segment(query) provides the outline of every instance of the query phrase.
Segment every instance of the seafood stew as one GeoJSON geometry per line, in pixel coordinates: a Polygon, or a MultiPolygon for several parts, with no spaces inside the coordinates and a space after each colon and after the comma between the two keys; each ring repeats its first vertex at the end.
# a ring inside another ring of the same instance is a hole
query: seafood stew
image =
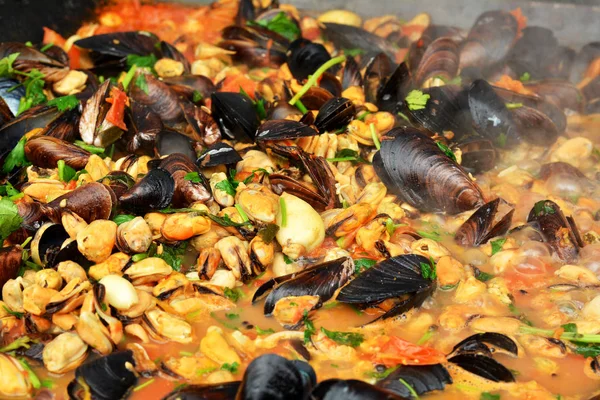
{"type": "Polygon", "coordinates": [[[73,399],[596,399],[600,394],[600,46],[594,39],[579,49],[563,46],[548,27],[531,26],[520,9],[486,11],[466,30],[432,20],[428,14],[366,18],[346,10],[329,10],[316,16],[277,1],[221,0],[207,6],[121,2],[99,8],[97,17],[68,38],[46,27],[43,43],[0,42],[0,236],[0,398],[73,399]]]}

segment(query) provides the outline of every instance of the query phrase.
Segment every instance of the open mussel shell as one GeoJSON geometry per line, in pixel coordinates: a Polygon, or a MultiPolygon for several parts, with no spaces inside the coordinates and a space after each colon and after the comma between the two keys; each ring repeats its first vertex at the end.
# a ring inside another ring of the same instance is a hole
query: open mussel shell
{"type": "Polygon", "coordinates": [[[421,366],[407,365],[399,367],[386,377],[376,383],[377,387],[387,390],[405,398],[410,398],[414,395],[409,391],[408,387],[412,388],[418,396],[437,390],[443,390],[447,384],[452,384],[452,379],[445,367],[439,364],[421,366]]]}
{"type": "Polygon", "coordinates": [[[365,96],[366,102],[376,103],[378,91],[384,84],[393,71],[393,65],[391,59],[385,53],[381,52],[370,58],[365,68],[363,83],[363,89],[365,96]]]}
{"type": "Polygon", "coordinates": [[[348,99],[341,97],[333,98],[325,103],[320,109],[315,120],[315,125],[320,133],[332,132],[345,126],[354,118],[356,111],[354,104],[348,99]]]}
{"type": "Polygon", "coordinates": [[[586,178],[584,174],[576,167],[568,163],[564,162],[550,162],[542,165],[540,169],[539,175],[540,179],[545,181],[553,176],[560,175],[568,176],[574,178],[586,178]]]}
{"type": "Polygon", "coordinates": [[[206,151],[197,159],[196,164],[200,167],[204,168],[209,167],[214,167],[220,165],[232,165],[242,160],[242,158],[238,152],[231,146],[223,142],[219,142],[206,149],[206,151]]]}
{"type": "Polygon", "coordinates": [[[155,140],[155,153],[160,157],[168,156],[168,155],[180,153],[191,159],[196,159],[196,154],[193,141],[187,136],[182,134],[177,131],[165,128],[158,133],[155,140]]]}
{"type": "Polygon", "coordinates": [[[395,128],[387,134],[396,138],[390,140],[382,140],[380,151],[374,155],[373,165],[378,176],[391,192],[418,209],[426,211],[443,211],[454,214],[473,209],[483,204],[483,194],[477,185],[473,182],[462,168],[440,150],[434,141],[415,128],[395,128]]]}
{"type": "Polygon", "coordinates": [[[166,84],[152,75],[139,69],[133,79],[134,83],[142,74],[146,83],[146,88],[142,89],[136,84],[129,85],[129,94],[132,99],[152,109],[155,113],[159,115],[162,121],[169,126],[176,124],[183,120],[183,113],[179,104],[178,95],[166,84]]]}
{"type": "Polygon", "coordinates": [[[126,144],[126,150],[130,153],[141,155],[153,155],[157,135],[165,128],[159,115],[153,111],[150,107],[144,105],[133,100],[130,100],[130,106],[128,110],[128,130],[124,134],[123,139],[126,144]]]}
{"type": "Polygon", "coordinates": [[[542,146],[548,146],[554,143],[560,134],[559,130],[550,117],[537,109],[525,106],[522,106],[517,108],[510,110],[515,128],[522,139],[532,144],[542,146]]]}
{"type": "Polygon", "coordinates": [[[491,357],[493,353],[492,351],[501,350],[515,356],[518,356],[518,347],[514,340],[503,334],[492,332],[486,332],[482,333],[477,333],[466,338],[454,346],[451,354],[482,354],[491,357]]]}
{"type": "Polygon", "coordinates": [[[292,361],[275,354],[265,354],[253,360],[248,366],[245,372],[244,377],[237,394],[235,400],[260,400],[264,399],[281,400],[295,399],[299,400],[308,398],[312,388],[316,383],[316,374],[310,365],[304,362],[296,360],[292,361]]]}
{"type": "Polygon", "coordinates": [[[112,171],[103,178],[102,178],[101,182],[110,188],[114,193],[117,199],[121,196],[135,184],[135,179],[130,175],[126,172],[122,171],[112,171]]]}
{"type": "Polygon", "coordinates": [[[265,282],[255,293],[253,299],[254,303],[267,292],[269,292],[264,305],[264,314],[268,316],[272,314],[276,304],[280,300],[287,297],[298,296],[319,296],[319,302],[316,307],[318,308],[324,302],[328,301],[340,287],[344,285],[348,281],[354,270],[354,264],[351,258],[340,258],[335,260],[313,266],[295,274],[288,275],[265,282]]]}
{"type": "Polygon", "coordinates": [[[383,38],[361,28],[347,25],[328,22],[324,24],[326,29],[322,31],[323,35],[338,48],[352,49],[356,48],[362,50],[367,57],[380,52],[386,53],[389,58],[394,58],[397,48],[390,42],[383,38]]]}
{"type": "MultiPolygon", "coordinates": [[[[21,97],[25,97],[25,86],[20,84],[20,82],[16,80],[7,78],[2,78],[0,81],[0,98],[5,104],[8,108],[11,114],[11,118],[18,113],[19,105],[21,97]]],[[[3,122],[7,122],[7,120],[3,122]]]]}
{"type": "Polygon", "coordinates": [[[214,93],[211,97],[212,102],[211,105],[212,116],[219,127],[221,134],[229,139],[235,139],[244,142],[252,142],[256,131],[259,125],[259,120],[251,100],[248,97],[238,93],[224,92],[214,93]]]}
{"type": "Polygon", "coordinates": [[[387,111],[395,114],[400,111],[403,103],[413,83],[410,71],[406,62],[402,62],[386,80],[380,86],[377,92],[376,104],[381,111],[387,111]]]}
{"type": "Polygon", "coordinates": [[[134,372],[131,371],[131,367],[136,365],[132,350],[127,350],[113,353],[96,359],[86,363],[78,367],[75,372],[75,378],[70,383],[68,387],[68,391],[70,399],[82,400],[87,398],[91,395],[91,399],[104,400],[108,400],[125,399],[137,382],[137,378],[134,372]]]}
{"type": "Polygon", "coordinates": [[[187,97],[191,102],[194,97],[194,92],[200,93],[203,99],[209,99],[214,92],[216,92],[216,88],[213,82],[207,77],[200,75],[190,75],[188,74],[175,77],[169,77],[163,78],[163,82],[167,83],[171,88],[174,91],[178,94],[187,97]]]}
{"type": "Polygon", "coordinates": [[[448,361],[459,366],[460,367],[465,370],[481,377],[496,382],[514,382],[515,378],[510,370],[489,356],[475,353],[465,353],[456,355],[448,359],[448,361]]]}
{"type": "Polygon", "coordinates": [[[4,58],[18,52],[18,56],[11,66],[18,71],[27,72],[34,68],[40,71],[44,76],[45,82],[53,83],[58,81],[65,77],[68,72],[66,65],[55,59],[43,52],[34,48],[18,42],[5,42],[0,44],[0,58],[4,58]]]}
{"type": "Polygon", "coordinates": [[[323,64],[332,58],[326,48],[321,44],[312,42],[306,39],[301,39],[296,40],[290,44],[288,51],[287,63],[294,78],[300,81],[306,79],[316,71],[323,64]]]}
{"type": "Polygon", "coordinates": [[[363,79],[360,70],[360,68],[356,62],[353,57],[347,57],[344,67],[342,75],[342,88],[345,89],[352,86],[363,87],[363,79]]]}
{"type": "Polygon", "coordinates": [[[63,160],[65,164],[77,170],[83,169],[87,163],[91,154],[88,151],[66,141],[50,136],[40,136],[28,140],[25,145],[25,155],[35,166],[43,168],[56,168],[59,160],[63,160]]]}
{"type": "Polygon", "coordinates": [[[33,234],[39,229],[43,222],[47,219],[44,208],[40,203],[36,202],[29,202],[21,201],[16,203],[18,213],[22,220],[21,226],[29,232],[29,233],[33,234]]]}
{"type": "Polygon", "coordinates": [[[47,264],[49,254],[58,252],[64,241],[69,239],[69,235],[61,224],[55,223],[46,223],[37,231],[30,245],[31,253],[31,257],[36,264],[43,266],[47,264]]]}
{"type": "Polygon", "coordinates": [[[455,147],[459,148],[462,154],[461,159],[461,165],[468,173],[477,174],[493,169],[496,164],[496,149],[490,141],[482,138],[467,138],[460,141],[455,147]]]}
{"type": "Polygon", "coordinates": [[[508,12],[496,10],[485,12],[478,17],[462,45],[460,52],[460,69],[463,70],[470,67],[483,68],[497,63],[504,59],[510,50],[518,34],[518,24],[516,18],[508,12]]]}
{"type": "Polygon", "coordinates": [[[113,208],[117,202],[114,192],[107,186],[97,182],[93,182],[81,186],[72,191],[65,194],[48,203],[45,208],[48,216],[52,221],[59,222],[63,210],[69,211],[75,213],[89,223],[95,220],[102,219],[109,219],[113,208]]]}
{"type": "Polygon", "coordinates": [[[421,255],[409,254],[389,258],[377,264],[361,274],[341,289],[336,298],[338,302],[358,305],[364,307],[376,305],[388,299],[394,299],[405,295],[409,295],[384,314],[377,319],[384,319],[399,315],[415,307],[419,307],[428,296],[434,288],[434,282],[422,276],[421,271],[421,264],[424,263],[429,265],[430,261],[421,255]]]}
{"type": "Polygon", "coordinates": [[[155,168],[150,171],[132,187],[119,198],[119,202],[121,207],[126,210],[138,214],[143,214],[155,210],[166,208],[171,202],[175,187],[175,181],[169,172],[161,168],[155,168]]]}
{"type": "Polygon", "coordinates": [[[186,206],[195,202],[205,202],[211,198],[210,187],[207,180],[190,158],[183,154],[179,153],[174,153],[160,161],[159,168],[165,170],[170,173],[175,185],[172,201],[175,206],[186,206]],[[194,182],[185,178],[186,174],[196,172],[201,182],[194,182]]]}
{"type": "Polygon", "coordinates": [[[258,142],[262,141],[296,139],[302,137],[314,136],[319,134],[316,130],[300,122],[289,120],[269,120],[260,125],[257,131],[255,139],[258,142]]]}
{"type": "Polygon", "coordinates": [[[173,45],[165,41],[160,41],[160,48],[161,58],[166,58],[174,60],[182,63],[184,68],[184,73],[189,75],[191,68],[190,63],[184,55],[173,45]]]}
{"type": "Polygon", "coordinates": [[[584,245],[574,221],[571,217],[565,217],[559,206],[551,200],[543,200],[536,203],[528,215],[527,222],[532,224],[539,229],[544,240],[556,253],[561,260],[568,263],[575,262],[577,259],[580,247],[584,245]]]}
{"type": "Polygon", "coordinates": [[[40,135],[51,136],[71,143],[79,137],[79,124],[81,115],[78,107],[61,113],[44,128],[40,135]]]}
{"type": "Polygon", "coordinates": [[[124,131],[121,128],[106,120],[111,104],[106,101],[111,95],[111,91],[114,87],[109,80],[106,80],[98,89],[94,95],[88,99],[83,109],[81,117],[79,121],[79,129],[82,140],[86,143],[101,147],[105,147],[113,143],[120,138],[124,131]]]}
{"type": "Polygon", "coordinates": [[[462,246],[478,246],[487,243],[491,238],[503,235],[507,232],[510,227],[514,210],[513,208],[500,219],[497,219],[498,207],[500,203],[500,198],[485,204],[475,211],[468,220],[463,223],[456,233],[455,237],[455,241],[462,246]]]}
{"type": "Polygon", "coordinates": [[[183,387],[174,390],[161,399],[164,400],[227,400],[234,399],[241,383],[240,381],[235,381],[231,382],[227,382],[214,385],[207,384],[205,385],[186,385],[183,387]]]}
{"type": "Polygon", "coordinates": [[[39,106],[30,109],[13,119],[8,123],[0,128],[0,152],[0,158],[2,158],[15,147],[21,138],[28,132],[37,128],[44,128],[61,113],[54,107],[39,106]]]}
{"type": "Polygon", "coordinates": [[[513,145],[517,143],[519,138],[517,129],[513,120],[511,112],[506,108],[505,103],[496,93],[491,85],[486,80],[478,79],[473,82],[468,92],[468,102],[471,113],[474,129],[482,136],[498,145],[513,145]]]}
{"type": "Polygon", "coordinates": [[[432,42],[425,51],[415,72],[414,77],[415,85],[420,87],[430,79],[438,77],[443,80],[449,80],[457,76],[459,59],[458,56],[458,47],[456,43],[452,38],[446,37],[441,37],[432,42]]]}
{"type": "Polygon", "coordinates": [[[301,97],[301,101],[305,106],[309,110],[318,110],[326,103],[330,100],[334,98],[333,94],[326,89],[317,86],[313,86],[301,97]]]}
{"type": "Polygon", "coordinates": [[[8,280],[16,278],[21,264],[22,253],[23,249],[19,246],[13,245],[15,246],[8,246],[0,248],[0,287],[3,287],[8,280]]]}
{"type": "Polygon", "coordinates": [[[139,31],[129,31],[127,32],[119,32],[96,35],[77,40],[74,44],[78,47],[92,51],[92,57],[95,67],[113,60],[117,60],[124,64],[126,57],[131,54],[146,56],[157,52],[157,46],[159,46],[159,41],[156,36],[147,32],[139,31]]]}
{"type": "Polygon", "coordinates": [[[81,252],[78,247],[77,241],[73,239],[66,239],[59,248],[55,247],[51,248],[46,254],[47,263],[46,268],[53,268],[63,261],[72,261],[78,264],[87,270],[93,263],[86,258],[81,252]]]}
{"type": "Polygon", "coordinates": [[[355,380],[328,379],[319,383],[312,392],[310,398],[313,400],[402,400],[406,398],[403,397],[363,381],[355,380]]]}
{"type": "Polygon", "coordinates": [[[579,88],[570,82],[565,80],[555,79],[546,79],[525,84],[526,88],[536,93],[536,95],[540,96],[546,101],[554,104],[563,110],[567,109],[580,112],[582,111],[584,100],[583,96],[579,88]]]}
{"type": "Polygon", "coordinates": [[[572,82],[580,82],[585,76],[592,62],[600,57],[600,41],[596,41],[585,44],[581,49],[576,55],[574,59],[570,73],[569,80],[572,82]]]}

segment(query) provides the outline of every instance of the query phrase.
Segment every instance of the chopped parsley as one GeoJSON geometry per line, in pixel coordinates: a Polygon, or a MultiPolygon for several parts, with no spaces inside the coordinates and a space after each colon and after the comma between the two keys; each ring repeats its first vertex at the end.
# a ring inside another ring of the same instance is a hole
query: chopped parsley
{"type": "Polygon", "coordinates": [[[139,73],[137,77],[135,83],[135,85],[147,95],[149,94],[148,84],[147,83],[145,75],[143,73],[139,73]]]}
{"type": "Polygon", "coordinates": [[[496,144],[500,147],[505,147],[507,143],[508,137],[505,132],[501,132],[496,139],[496,144]]]}
{"type": "Polygon", "coordinates": [[[22,217],[18,213],[17,207],[9,198],[3,197],[0,201],[0,243],[4,241],[11,234],[18,229],[23,221],[22,217]]]}
{"type": "Polygon", "coordinates": [[[31,165],[28,161],[26,157],[24,147],[27,139],[24,135],[16,145],[11,151],[5,159],[2,169],[4,173],[10,173],[14,168],[19,167],[31,165]]]}
{"type": "Polygon", "coordinates": [[[525,72],[520,76],[519,80],[522,82],[528,82],[531,78],[531,77],[530,73],[526,72],[525,72]]]}
{"type": "Polygon", "coordinates": [[[381,146],[381,144],[375,128],[375,124],[374,123],[370,123],[369,126],[371,134],[371,137],[375,146],[377,150],[380,150],[381,146]]]}
{"type": "Polygon", "coordinates": [[[76,175],[77,171],[65,163],[64,160],[58,160],[57,165],[58,174],[59,178],[62,182],[70,182],[76,175]]]}
{"type": "Polygon", "coordinates": [[[197,103],[203,100],[203,95],[198,90],[194,90],[192,96],[192,101],[195,103],[197,103]]]}
{"type": "Polygon", "coordinates": [[[505,105],[507,109],[514,109],[523,107],[523,103],[506,103],[505,105]]]}
{"type": "Polygon", "coordinates": [[[506,238],[502,238],[490,242],[491,244],[492,251],[491,255],[493,255],[497,253],[502,250],[502,248],[505,243],[507,239],[506,238]]]}
{"type": "Polygon", "coordinates": [[[10,309],[5,305],[3,305],[4,310],[9,314],[19,319],[21,319],[23,318],[25,314],[20,312],[14,311],[10,309]]]}
{"type": "Polygon", "coordinates": [[[434,280],[437,278],[436,267],[435,263],[432,258],[431,260],[430,258],[430,263],[421,262],[420,265],[422,277],[426,279],[434,280]]]}
{"type": "Polygon", "coordinates": [[[153,68],[156,62],[158,61],[155,55],[153,54],[146,56],[137,55],[133,54],[128,54],[126,62],[128,67],[130,68],[134,66],[138,67],[147,68],[153,68]]]}
{"type": "Polygon", "coordinates": [[[225,314],[226,318],[231,319],[229,320],[237,319],[239,318],[239,314],[233,313],[227,313],[225,314]]]}
{"type": "Polygon", "coordinates": [[[225,287],[224,290],[224,295],[229,299],[234,302],[237,302],[240,298],[244,296],[243,292],[239,289],[237,288],[233,288],[233,289],[225,287]]]}
{"type": "Polygon", "coordinates": [[[364,340],[364,335],[359,333],[330,331],[323,327],[321,327],[321,331],[329,338],[339,344],[343,345],[347,345],[353,347],[358,347],[364,340]]]}
{"type": "Polygon", "coordinates": [[[158,254],[159,253],[155,254],[155,257],[161,258],[175,270],[179,271],[181,268],[182,261],[187,248],[188,242],[183,242],[176,246],[170,246],[162,243],[162,253],[158,254]]]}
{"type": "Polygon", "coordinates": [[[487,392],[483,392],[480,396],[480,400],[500,400],[500,398],[501,398],[499,394],[494,394],[487,392]]]}
{"type": "Polygon", "coordinates": [[[330,162],[335,162],[350,161],[354,165],[363,163],[366,164],[370,164],[368,161],[361,157],[357,151],[350,149],[342,149],[336,153],[334,158],[326,159],[330,162]]]}
{"type": "Polygon", "coordinates": [[[416,398],[414,399],[419,399],[419,397],[417,393],[413,387],[405,380],[401,378],[399,378],[398,381],[404,385],[410,393],[412,397],[416,398]]]}
{"type": "Polygon", "coordinates": [[[48,101],[46,105],[50,106],[54,106],[60,111],[65,111],[70,110],[76,107],[80,104],[79,101],[75,95],[68,95],[66,96],[58,97],[48,101]]]}
{"type": "Polygon", "coordinates": [[[475,273],[475,278],[482,282],[486,282],[494,278],[494,275],[481,271],[477,269],[475,273]]]}
{"type": "Polygon", "coordinates": [[[343,53],[347,56],[350,57],[355,57],[355,56],[364,54],[364,50],[363,50],[359,48],[351,48],[349,49],[343,49],[343,53]]]}
{"type": "Polygon", "coordinates": [[[136,216],[128,214],[120,214],[116,216],[111,220],[114,222],[118,225],[120,225],[126,222],[128,222],[136,218],[136,216]]]}
{"type": "Polygon", "coordinates": [[[430,94],[425,94],[419,90],[412,90],[405,99],[406,103],[410,111],[420,110],[425,108],[430,97],[430,94]]]}
{"type": "Polygon", "coordinates": [[[266,329],[264,330],[257,326],[255,328],[258,335],[269,335],[275,333],[275,332],[272,328],[266,329]]]}
{"type": "Polygon", "coordinates": [[[533,208],[535,216],[554,214],[555,212],[554,208],[546,204],[546,200],[543,200],[536,203],[535,204],[533,208]]]}
{"type": "Polygon", "coordinates": [[[80,140],[77,140],[73,143],[77,146],[93,154],[99,155],[100,157],[104,156],[105,149],[104,148],[88,144],[80,140]]]}
{"type": "Polygon", "coordinates": [[[425,238],[433,240],[439,242],[442,240],[441,234],[437,231],[434,231],[436,230],[430,232],[426,231],[418,230],[416,233],[420,235],[423,238],[425,238]]]}
{"type": "MultiPolygon", "coordinates": [[[[45,83],[44,80],[45,75],[36,69],[32,69],[29,73],[25,74],[27,77],[22,84],[25,88],[25,96],[21,97],[19,106],[17,116],[34,106],[42,104],[46,102],[47,98],[43,91],[45,83]]],[[[9,91],[13,89],[12,87],[9,91]]]]}
{"type": "Polygon", "coordinates": [[[6,77],[10,76],[14,73],[13,64],[20,54],[21,53],[13,53],[1,59],[0,60],[0,77],[6,77]]]}
{"type": "Polygon", "coordinates": [[[237,373],[238,372],[239,364],[238,362],[234,362],[232,363],[225,363],[221,366],[221,370],[225,370],[230,372],[233,374],[237,373]]]}
{"type": "Polygon", "coordinates": [[[354,259],[355,271],[356,275],[357,274],[374,266],[377,262],[376,260],[365,258],[354,259]]]}
{"type": "Polygon", "coordinates": [[[285,254],[283,254],[283,258],[285,263],[289,265],[290,264],[294,263],[295,261],[285,254]]]}
{"type": "Polygon", "coordinates": [[[255,24],[266,28],[277,33],[290,41],[293,41],[300,37],[301,33],[300,29],[296,23],[284,12],[279,12],[276,16],[269,20],[254,21],[250,21],[246,24],[253,25],[255,24]]]}
{"type": "Polygon", "coordinates": [[[278,225],[271,223],[269,223],[263,228],[258,231],[258,236],[259,234],[265,244],[269,244],[273,241],[279,229],[280,229],[278,225]]]}
{"type": "Polygon", "coordinates": [[[455,162],[457,162],[456,156],[455,155],[449,147],[443,143],[439,141],[437,141],[436,144],[439,149],[447,156],[455,162]]]}
{"type": "Polygon", "coordinates": [[[307,309],[305,310],[303,314],[303,323],[305,327],[304,334],[304,344],[308,344],[310,341],[312,336],[316,333],[316,329],[311,319],[309,318],[307,309]]]}

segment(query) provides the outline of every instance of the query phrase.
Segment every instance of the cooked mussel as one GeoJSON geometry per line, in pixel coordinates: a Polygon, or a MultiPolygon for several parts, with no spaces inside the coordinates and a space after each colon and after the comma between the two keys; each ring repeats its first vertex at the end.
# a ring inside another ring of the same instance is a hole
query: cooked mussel
{"type": "Polygon", "coordinates": [[[212,385],[209,384],[205,385],[186,385],[167,394],[162,400],[225,400],[234,399],[240,386],[241,381],[234,381],[212,385]]]}
{"type": "Polygon", "coordinates": [[[232,59],[244,63],[254,67],[268,67],[277,68],[286,61],[286,52],[289,42],[287,38],[275,32],[256,24],[252,26],[228,26],[222,32],[222,36],[224,40],[219,43],[219,47],[235,52],[232,59]]]}
{"type": "Polygon", "coordinates": [[[406,398],[372,385],[366,382],[358,380],[329,379],[319,383],[314,389],[311,394],[311,399],[318,400],[401,400],[406,398]]]}
{"type": "Polygon", "coordinates": [[[123,209],[140,214],[159,209],[166,208],[171,202],[175,187],[175,181],[169,172],[161,168],[155,168],[150,171],[132,187],[119,198],[119,202],[123,209]]]}
{"type": "Polygon", "coordinates": [[[376,383],[377,387],[394,393],[405,398],[410,398],[415,395],[407,388],[410,387],[418,396],[437,390],[443,390],[447,384],[452,384],[452,379],[445,367],[439,364],[421,366],[411,365],[404,365],[399,367],[386,377],[376,383]]]}
{"type": "Polygon", "coordinates": [[[216,90],[215,86],[209,78],[201,75],[183,75],[181,76],[163,78],[163,81],[169,85],[173,91],[180,95],[184,96],[195,103],[202,101],[211,97],[211,96],[216,90]],[[194,101],[194,99],[199,97],[202,99],[194,101]]]}
{"type": "Polygon", "coordinates": [[[212,167],[220,165],[232,165],[242,160],[242,158],[232,146],[222,142],[218,142],[205,150],[195,163],[200,167],[212,167]]]}
{"type": "Polygon", "coordinates": [[[368,62],[366,66],[363,81],[363,88],[366,101],[374,103],[377,99],[377,95],[379,91],[393,71],[393,65],[391,59],[385,53],[381,52],[372,57],[368,62]]]}
{"type": "Polygon", "coordinates": [[[528,215],[527,221],[539,229],[545,242],[554,250],[559,258],[565,262],[572,262],[576,261],[579,252],[579,248],[584,246],[578,230],[572,217],[565,217],[559,206],[551,200],[543,200],[536,203],[528,215]]]}
{"type": "Polygon", "coordinates": [[[269,120],[260,125],[256,134],[255,140],[259,142],[262,141],[277,140],[296,139],[302,137],[313,136],[318,135],[318,132],[309,126],[297,121],[289,120],[269,120]]]}
{"type": "Polygon", "coordinates": [[[98,89],[94,95],[86,101],[79,123],[79,127],[81,138],[86,143],[101,147],[105,147],[113,143],[121,137],[123,131],[127,129],[123,121],[116,121],[113,119],[107,119],[109,111],[114,107],[116,112],[124,115],[126,97],[125,93],[118,88],[112,85],[110,80],[106,80],[98,89]],[[113,97],[112,103],[106,100],[113,97]]]}
{"type": "Polygon", "coordinates": [[[341,289],[336,299],[338,302],[356,305],[360,307],[373,307],[388,299],[398,299],[395,305],[373,321],[389,318],[400,315],[413,308],[419,307],[435,288],[435,283],[430,279],[423,276],[422,271],[423,266],[430,266],[430,260],[420,255],[410,254],[389,258],[379,263],[362,273],[341,289]]]}
{"type": "Polygon", "coordinates": [[[75,377],[70,383],[68,387],[69,398],[73,400],[81,400],[89,398],[101,400],[112,400],[125,399],[138,380],[135,373],[130,369],[136,365],[132,350],[126,350],[113,353],[96,359],[86,363],[78,367],[75,372],[75,377]]]}
{"type": "Polygon", "coordinates": [[[87,164],[91,154],[87,151],[66,141],[50,136],[40,136],[28,140],[25,145],[25,154],[28,160],[38,167],[45,168],[56,168],[59,160],[63,160],[65,164],[77,170],[83,169],[87,164]]]}
{"type": "Polygon", "coordinates": [[[356,62],[353,57],[347,57],[343,70],[342,75],[342,88],[346,89],[352,86],[363,87],[363,79],[360,70],[360,68],[356,62]]]}
{"type": "Polygon", "coordinates": [[[37,264],[43,266],[47,264],[49,255],[57,252],[65,241],[70,238],[68,234],[61,224],[51,223],[46,223],[37,231],[31,243],[31,259],[37,264]]]}
{"type": "Polygon", "coordinates": [[[472,209],[483,204],[483,194],[477,185],[471,180],[463,169],[445,154],[441,150],[436,143],[422,132],[414,128],[395,128],[387,134],[396,138],[382,141],[380,151],[374,155],[373,165],[377,174],[390,191],[413,206],[426,211],[443,211],[453,214],[472,209]]]}
{"type": "Polygon", "coordinates": [[[142,104],[134,100],[130,100],[130,107],[128,110],[129,122],[127,127],[128,129],[123,138],[126,143],[126,150],[130,153],[141,155],[153,155],[157,135],[163,130],[163,124],[160,116],[149,107],[142,104]]]}
{"type": "Polygon", "coordinates": [[[211,107],[212,115],[218,125],[222,135],[230,139],[235,139],[244,142],[252,142],[259,124],[259,120],[251,100],[248,97],[238,93],[224,92],[214,93],[211,97],[212,102],[211,107]]]}
{"type": "Polygon", "coordinates": [[[0,120],[2,123],[0,126],[7,122],[11,119],[18,113],[19,107],[20,99],[26,95],[24,86],[20,85],[19,81],[12,79],[6,78],[2,78],[0,81],[0,100],[8,109],[8,114],[4,120],[0,120]]]}
{"type": "Polygon", "coordinates": [[[481,138],[467,138],[459,141],[456,145],[461,151],[461,166],[468,172],[475,174],[481,173],[492,169],[496,164],[496,150],[492,143],[488,140],[481,138]]]}
{"type": "Polygon", "coordinates": [[[145,82],[145,87],[141,88],[138,84],[131,84],[129,87],[129,95],[136,101],[148,107],[158,115],[165,124],[170,126],[178,123],[183,120],[183,113],[179,105],[179,100],[176,92],[170,88],[167,84],[150,74],[138,69],[134,78],[134,82],[141,79],[145,82]]]}
{"type": "Polygon", "coordinates": [[[75,213],[89,223],[98,219],[108,219],[113,209],[117,202],[114,192],[107,186],[97,182],[93,182],[82,186],[57,198],[45,206],[46,213],[51,220],[58,222],[63,211],[69,211],[75,213]]]}
{"type": "Polygon", "coordinates": [[[504,214],[499,214],[498,210],[500,203],[500,198],[498,198],[482,206],[477,210],[471,216],[457,231],[455,237],[455,241],[462,246],[478,246],[484,244],[492,238],[498,236],[505,234],[509,229],[514,211],[514,208],[504,214]]]}
{"type": "Polygon", "coordinates": [[[96,67],[112,66],[117,67],[125,65],[127,56],[132,54],[144,56],[157,53],[157,48],[160,44],[157,37],[147,32],[139,31],[129,31],[127,32],[118,32],[96,35],[77,40],[74,44],[78,47],[91,51],[91,57],[96,67]]]}
{"type": "Polygon", "coordinates": [[[381,111],[387,111],[395,114],[400,111],[402,105],[413,83],[410,71],[406,62],[402,62],[394,71],[391,76],[381,83],[377,93],[376,105],[378,106],[381,111]]]}
{"type": "Polygon", "coordinates": [[[4,58],[17,52],[18,56],[12,64],[13,69],[23,72],[28,72],[35,68],[42,73],[45,81],[53,83],[58,81],[65,77],[69,70],[67,66],[55,59],[50,57],[43,52],[32,47],[26,46],[25,44],[16,42],[5,42],[0,44],[0,58],[4,58]]]}
{"type": "Polygon", "coordinates": [[[312,42],[306,39],[298,39],[291,43],[288,52],[287,63],[294,78],[300,81],[306,79],[311,75],[322,65],[331,59],[330,54],[322,44],[312,42]]]}
{"type": "Polygon", "coordinates": [[[172,201],[175,206],[186,206],[195,202],[205,202],[211,198],[210,187],[207,180],[194,163],[186,155],[179,153],[174,153],[161,160],[159,167],[170,173],[175,185],[172,201]],[[194,179],[186,179],[186,175],[190,173],[196,173],[198,178],[197,181],[194,179]]]}
{"type": "Polygon", "coordinates": [[[315,120],[315,125],[320,133],[333,132],[345,126],[355,117],[356,111],[354,104],[348,99],[341,97],[329,99],[320,109],[315,120]]]}
{"type": "Polygon", "coordinates": [[[414,74],[415,85],[419,87],[424,86],[436,86],[455,77],[458,71],[458,47],[456,43],[452,38],[446,37],[441,37],[432,42],[426,49],[414,74]],[[435,82],[436,78],[442,82],[435,82]]]}
{"type": "Polygon", "coordinates": [[[355,48],[362,50],[367,57],[380,52],[385,53],[389,58],[394,58],[396,50],[395,46],[385,39],[363,29],[354,26],[328,22],[324,23],[326,28],[323,32],[324,36],[338,48],[344,48],[348,49],[355,48]]]}
{"type": "Polygon", "coordinates": [[[112,171],[103,178],[102,178],[101,182],[110,188],[114,193],[117,199],[121,196],[135,184],[135,179],[130,175],[126,172],[122,171],[112,171]]]}
{"type": "Polygon", "coordinates": [[[174,130],[164,128],[156,136],[154,145],[155,147],[155,152],[158,156],[162,157],[174,154],[181,154],[191,159],[195,159],[196,153],[194,150],[194,142],[189,137],[174,130]]]}
{"type": "Polygon", "coordinates": [[[298,273],[272,279],[264,283],[254,294],[253,302],[255,302],[268,292],[264,306],[264,314],[268,316],[272,314],[278,301],[286,297],[305,296],[317,296],[319,299],[314,308],[318,308],[333,296],[336,291],[348,281],[354,270],[354,264],[350,258],[340,258],[335,260],[313,266],[298,273]]]}
{"type": "Polygon", "coordinates": [[[8,280],[16,278],[21,264],[21,259],[23,250],[20,246],[14,245],[0,248],[0,287],[3,287],[8,280]]]}
{"type": "Polygon", "coordinates": [[[61,113],[44,128],[40,135],[51,136],[71,143],[79,137],[79,124],[81,115],[78,107],[61,113]]]}
{"type": "Polygon", "coordinates": [[[490,357],[497,351],[501,351],[514,356],[518,356],[518,347],[514,340],[503,334],[492,332],[484,332],[471,335],[455,345],[451,353],[455,355],[460,354],[478,354],[490,357]]]}

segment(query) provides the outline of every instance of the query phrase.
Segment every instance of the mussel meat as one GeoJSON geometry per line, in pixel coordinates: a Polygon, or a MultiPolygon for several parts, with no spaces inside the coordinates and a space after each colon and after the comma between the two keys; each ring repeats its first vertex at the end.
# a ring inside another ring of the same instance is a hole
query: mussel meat
{"type": "Polygon", "coordinates": [[[482,206],[472,214],[470,218],[457,230],[455,237],[455,241],[462,246],[478,246],[484,244],[492,238],[505,234],[509,229],[514,211],[514,209],[510,209],[506,214],[498,214],[498,208],[500,204],[500,198],[498,198],[482,206]]]}

